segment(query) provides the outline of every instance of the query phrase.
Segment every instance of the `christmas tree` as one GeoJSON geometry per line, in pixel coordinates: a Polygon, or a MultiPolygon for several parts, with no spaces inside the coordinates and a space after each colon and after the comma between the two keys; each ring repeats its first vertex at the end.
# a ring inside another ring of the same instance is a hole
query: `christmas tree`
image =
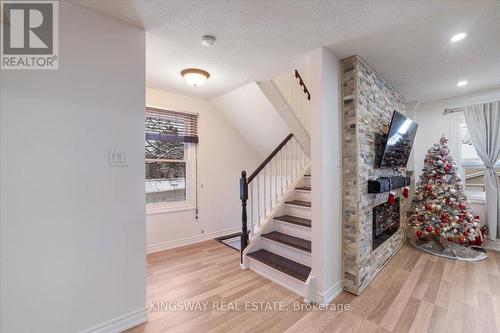
{"type": "Polygon", "coordinates": [[[482,239],[478,216],[473,215],[468,197],[461,179],[457,172],[457,168],[453,160],[446,139],[443,135],[439,143],[433,145],[427,152],[424,162],[424,168],[413,200],[414,208],[414,213],[410,222],[415,230],[417,237],[422,238],[436,237],[442,240],[464,244],[480,244],[482,239]]]}

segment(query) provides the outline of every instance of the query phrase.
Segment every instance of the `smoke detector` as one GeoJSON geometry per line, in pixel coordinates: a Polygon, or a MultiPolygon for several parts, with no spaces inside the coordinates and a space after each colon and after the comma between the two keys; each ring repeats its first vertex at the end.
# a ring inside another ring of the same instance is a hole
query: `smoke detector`
{"type": "Polygon", "coordinates": [[[204,35],[206,36],[202,36],[201,41],[202,45],[209,47],[214,45],[216,41],[216,37],[211,35],[204,35]]]}

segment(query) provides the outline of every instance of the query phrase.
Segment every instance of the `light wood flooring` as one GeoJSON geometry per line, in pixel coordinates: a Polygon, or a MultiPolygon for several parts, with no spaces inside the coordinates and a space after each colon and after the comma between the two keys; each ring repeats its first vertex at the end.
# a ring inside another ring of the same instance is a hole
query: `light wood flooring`
{"type": "Polygon", "coordinates": [[[183,302],[202,301],[212,306],[219,303],[219,309],[200,311],[155,311],[151,308],[149,314],[149,322],[128,331],[134,333],[149,332],[348,332],[500,332],[500,253],[489,251],[489,260],[477,263],[469,263],[444,259],[420,252],[408,245],[403,247],[359,297],[344,292],[335,299],[334,303],[350,304],[351,310],[342,312],[327,310],[294,310],[294,302],[301,302],[301,298],[250,270],[242,271],[239,266],[239,252],[216,241],[208,241],[194,245],[148,255],[148,305],[179,301],[183,302]],[[242,306],[249,301],[281,302],[286,305],[287,311],[242,311],[238,309],[223,312],[222,305],[238,304],[242,306]]]}

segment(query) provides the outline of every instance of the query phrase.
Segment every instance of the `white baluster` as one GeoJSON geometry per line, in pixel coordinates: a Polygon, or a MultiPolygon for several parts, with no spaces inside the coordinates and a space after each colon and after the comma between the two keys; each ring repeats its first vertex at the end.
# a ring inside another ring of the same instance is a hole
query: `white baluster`
{"type": "Polygon", "coordinates": [[[253,236],[254,232],[254,207],[253,184],[253,180],[250,184],[250,228],[251,236],[253,236]]]}
{"type": "Polygon", "coordinates": [[[261,216],[260,203],[260,174],[258,174],[256,178],[257,182],[257,212],[258,218],[257,223],[259,229],[260,227],[261,216]]]}
{"type": "Polygon", "coordinates": [[[295,159],[295,168],[294,179],[298,173],[298,145],[297,141],[294,141],[295,159]]]}
{"type": "Polygon", "coordinates": [[[271,164],[272,166],[272,162],[271,160],[268,167],[269,171],[269,212],[273,211],[272,210],[272,175],[272,171],[271,164]]]}
{"type": "Polygon", "coordinates": [[[275,204],[279,203],[278,202],[278,184],[277,186],[278,179],[278,153],[275,157],[275,204]]]}
{"type": "Polygon", "coordinates": [[[264,219],[267,213],[266,196],[266,180],[265,169],[264,167],[263,174],[263,209],[264,207],[263,214],[264,219]]]}
{"type": "Polygon", "coordinates": [[[279,170],[280,176],[280,198],[283,194],[283,147],[281,151],[280,149],[280,172],[279,170]]]}
{"type": "Polygon", "coordinates": [[[288,173],[288,177],[287,186],[288,187],[292,181],[293,164],[293,160],[292,153],[293,153],[292,148],[292,142],[290,139],[290,143],[288,146],[288,153],[289,163],[287,164],[290,164],[290,169],[288,173]]]}
{"type": "Polygon", "coordinates": [[[283,152],[284,146],[281,151],[280,149],[279,155],[280,155],[280,188],[280,196],[284,195],[283,194],[283,160],[283,152]]]}
{"type": "Polygon", "coordinates": [[[285,170],[284,174],[285,180],[285,189],[289,188],[288,187],[288,177],[289,161],[288,151],[289,143],[288,141],[287,143],[284,147],[285,151],[285,170]]]}

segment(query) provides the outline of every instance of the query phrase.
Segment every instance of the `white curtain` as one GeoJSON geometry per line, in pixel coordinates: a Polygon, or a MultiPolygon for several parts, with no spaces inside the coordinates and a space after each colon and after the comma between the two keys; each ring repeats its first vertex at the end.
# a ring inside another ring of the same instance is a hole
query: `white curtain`
{"type": "Polygon", "coordinates": [[[500,238],[498,233],[500,230],[500,192],[498,179],[495,173],[494,166],[500,155],[500,101],[494,102],[467,106],[465,112],[465,118],[473,144],[486,169],[485,173],[486,201],[486,219],[489,230],[488,238],[492,240],[500,238]]]}

